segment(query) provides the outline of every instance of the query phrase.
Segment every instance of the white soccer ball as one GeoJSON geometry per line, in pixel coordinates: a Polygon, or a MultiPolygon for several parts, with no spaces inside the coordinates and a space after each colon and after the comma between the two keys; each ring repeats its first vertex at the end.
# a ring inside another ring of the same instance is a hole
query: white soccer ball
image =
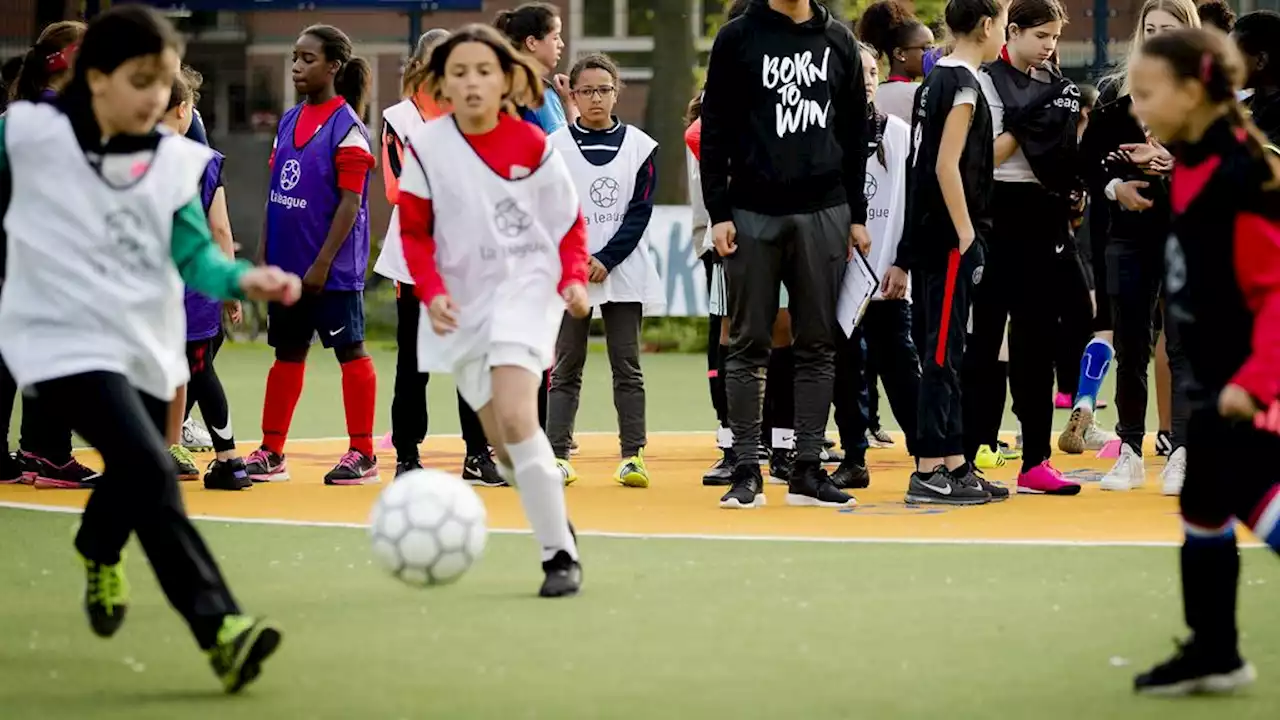
{"type": "Polygon", "coordinates": [[[381,565],[402,581],[415,586],[448,585],[460,578],[482,555],[487,539],[487,513],[484,505],[473,488],[458,476],[441,470],[421,469],[402,474],[380,494],[371,512],[369,529],[374,555],[381,565]]]}

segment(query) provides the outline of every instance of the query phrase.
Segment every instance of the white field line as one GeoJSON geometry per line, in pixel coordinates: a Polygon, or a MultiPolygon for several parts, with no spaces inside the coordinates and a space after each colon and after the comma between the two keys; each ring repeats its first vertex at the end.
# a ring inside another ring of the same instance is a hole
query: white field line
{"type": "MultiPolygon", "coordinates": [[[[1095,541],[1036,539],[955,539],[851,537],[776,536],[760,535],[724,535],[685,533],[635,533],[577,530],[580,536],[643,540],[676,540],[827,543],[832,544],[932,545],[962,545],[1048,547],[1131,547],[1160,548],[1179,547],[1182,543],[1174,541],[1095,541]]],[[[357,529],[366,529],[368,525],[361,523],[308,521],[262,518],[244,518],[198,515],[191,515],[193,519],[208,522],[282,526],[357,529]]],[[[0,501],[0,508],[68,514],[80,514],[80,508],[0,501]]],[[[529,535],[529,530],[491,529],[490,533],[508,535],[529,535]]],[[[1263,543],[1241,543],[1242,548],[1263,548],[1263,543]]]]}

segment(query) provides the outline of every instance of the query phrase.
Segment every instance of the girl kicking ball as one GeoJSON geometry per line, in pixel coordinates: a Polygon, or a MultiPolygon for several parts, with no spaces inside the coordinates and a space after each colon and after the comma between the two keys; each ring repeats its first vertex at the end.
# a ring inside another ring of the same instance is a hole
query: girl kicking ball
{"type": "MultiPolygon", "coordinates": [[[[640,340],[642,319],[646,311],[660,310],[665,303],[656,268],[649,253],[645,234],[652,213],[657,143],[640,129],[622,123],[612,114],[622,85],[616,65],[606,56],[596,54],[581,58],[570,71],[571,91],[582,114],[578,121],[553,133],[548,140],[564,160],[583,201],[588,224],[589,275],[588,298],[593,309],[598,307],[605,326],[607,351],[613,375],[614,404],[617,412],[622,460],[614,474],[614,480],[629,487],[648,487],[650,478],[641,453],[646,441],[644,380],[640,365],[640,340]]],[[[565,315],[556,345],[548,405],[547,434],[567,480],[577,475],[569,464],[571,433],[579,404],[591,316],[590,310],[584,318],[565,315]]]]}
{"type": "Polygon", "coordinates": [[[44,398],[104,458],[104,476],[87,501],[74,542],[88,575],[84,604],[93,632],[105,638],[117,633],[130,602],[122,550],[135,532],[170,604],[183,616],[228,693],[253,680],[281,640],[280,631],[267,621],[243,615],[220,573],[217,562],[187,516],[162,433],[174,389],[189,378],[184,352],[183,283],[218,299],[259,299],[291,304],[299,298],[300,279],[277,268],[253,268],[228,260],[212,240],[197,189],[212,155],[206,147],[157,129],[179,71],[181,39],[166,19],[144,6],[122,5],[96,18],[84,37],[70,83],[55,104],[14,103],[0,122],[0,167],[12,183],[12,201],[1,209],[8,238],[7,277],[0,303],[0,349],[19,386],[44,398]]]}
{"type": "Polygon", "coordinates": [[[1184,525],[1181,567],[1185,620],[1192,634],[1171,659],[1134,679],[1137,692],[1169,695],[1229,691],[1251,683],[1257,673],[1240,655],[1236,616],[1240,561],[1234,529],[1237,518],[1274,551],[1280,551],[1280,484],[1273,473],[1258,470],[1257,459],[1274,457],[1280,450],[1280,437],[1275,437],[1280,380],[1280,170],[1280,161],[1265,149],[1265,138],[1245,117],[1235,96],[1245,75],[1242,60],[1227,38],[1216,30],[1174,30],[1146,40],[1131,64],[1128,77],[1134,111],[1157,139],[1175,152],[1170,194],[1173,213],[1172,234],[1165,247],[1167,317],[1183,339],[1197,386],[1187,436],[1187,470],[1179,502],[1184,525]]]}
{"type": "Polygon", "coordinates": [[[491,27],[469,24],[436,48],[429,59],[426,91],[452,108],[449,114],[408,132],[398,205],[404,253],[417,296],[427,308],[430,323],[420,324],[418,357],[422,372],[451,372],[462,395],[477,412],[495,448],[500,472],[516,485],[542,553],[543,598],[577,594],[582,580],[575,538],[567,518],[562,478],[552,447],[539,424],[537,396],[542,374],[550,365],[565,308],[578,319],[588,314],[586,231],[575,186],[564,161],[539,129],[514,117],[515,108],[537,106],[538,71],[491,27]]]}

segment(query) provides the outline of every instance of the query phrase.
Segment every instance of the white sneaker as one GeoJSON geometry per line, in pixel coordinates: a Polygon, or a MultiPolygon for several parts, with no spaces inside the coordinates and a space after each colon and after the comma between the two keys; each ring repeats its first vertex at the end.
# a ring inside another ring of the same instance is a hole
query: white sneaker
{"type": "Polygon", "coordinates": [[[213,450],[211,435],[207,430],[196,422],[195,417],[188,417],[183,423],[181,435],[181,444],[189,450],[201,452],[213,450]]]}
{"type": "Polygon", "coordinates": [[[1085,428],[1083,435],[1086,450],[1095,451],[1101,450],[1107,443],[1119,439],[1116,435],[1099,427],[1095,421],[1085,428]]]}
{"type": "Polygon", "coordinates": [[[1186,472],[1186,447],[1179,447],[1169,456],[1166,465],[1161,474],[1162,484],[1162,493],[1167,496],[1179,496],[1183,486],[1186,472]]]}
{"type": "Polygon", "coordinates": [[[1102,490],[1113,491],[1126,491],[1141,487],[1145,481],[1145,470],[1143,458],[1126,443],[1122,443],[1120,455],[1112,469],[1101,479],[1100,486],[1102,490]]]}

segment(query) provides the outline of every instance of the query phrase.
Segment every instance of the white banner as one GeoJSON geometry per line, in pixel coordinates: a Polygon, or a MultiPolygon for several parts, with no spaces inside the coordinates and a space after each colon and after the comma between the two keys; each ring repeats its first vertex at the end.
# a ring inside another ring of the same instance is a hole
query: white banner
{"type": "Polygon", "coordinates": [[[684,316],[702,317],[707,315],[708,292],[702,260],[697,256],[692,230],[692,209],[687,206],[655,206],[646,236],[664,289],[667,316],[684,316]]]}

